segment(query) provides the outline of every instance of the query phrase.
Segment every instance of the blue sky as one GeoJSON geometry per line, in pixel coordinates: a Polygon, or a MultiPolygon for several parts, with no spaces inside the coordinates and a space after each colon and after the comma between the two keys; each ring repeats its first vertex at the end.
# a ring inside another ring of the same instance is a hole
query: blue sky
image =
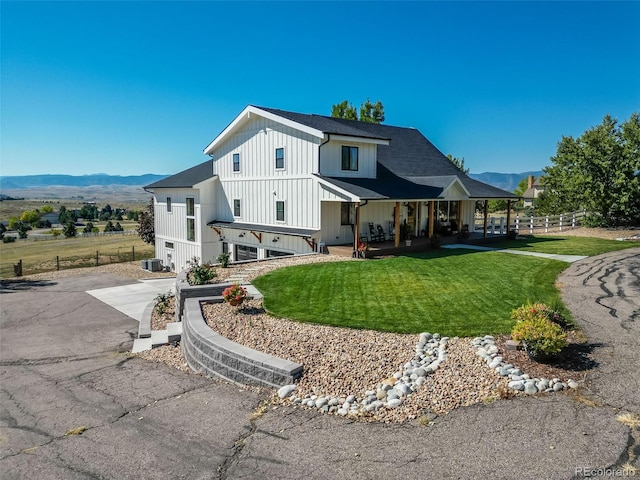
{"type": "Polygon", "coordinates": [[[1,175],[110,173],[119,175],[172,174],[206,160],[202,150],[247,104],[329,115],[332,104],[348,99],[357,106],[367,98],[384,102],[387,124],[416,127],[446,154],[463,157],[471,172],[521,172],[546,167],[562,135],[578,136],[608,113],[622,121],[640,108],[640,2],[193,2],[1,2],[1,175]]]}

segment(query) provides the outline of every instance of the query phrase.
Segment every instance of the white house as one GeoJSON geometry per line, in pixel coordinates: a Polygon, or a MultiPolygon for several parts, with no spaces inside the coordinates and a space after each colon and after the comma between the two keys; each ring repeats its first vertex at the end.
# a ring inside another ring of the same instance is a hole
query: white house
{"type": "Polygon", "coordinates": [[[537,199],[545,190],[545,188],[541,181],[541,177],[536,178],[533,176],[529,176],[527,179],[527,189],[522,193],[523,203],[523,207],[533,207],[535,199],[537,199]]]}
{"type": "Polygon", "coordinates": [[[156,256],[173,269],[183,269],[190,257],[197,256],[203,261],[215,260],[222,251],[230,252],[234,261],[316,252],[320,245],[355,244],[360,240],[371,240],[369,225],[380,226],[385,240],[400,237],[394,232],[405,223],[411,234],[433,236],[437,225],[445,225],[454,230],[473,223],[476,201],[491,199],[517,199],[515,195],[472,179],[454,165],[416,129],[399,127],[284,111],[249,105],[204,150],[211,160],[145,187],[154,194],[155,213],[156,256]]]}

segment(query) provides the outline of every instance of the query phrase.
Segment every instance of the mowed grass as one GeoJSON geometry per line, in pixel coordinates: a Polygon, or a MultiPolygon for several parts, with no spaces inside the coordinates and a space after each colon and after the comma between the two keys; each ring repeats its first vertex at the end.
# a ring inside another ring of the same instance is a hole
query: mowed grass
{"type": "Polygon", "coordinates": [[[153,257],[155,253],[155,246],[144,243],[138,235],[114,235],[106,236],[66,238],[62,236],[53,240],[41,240],[37,241],[28,239],[18,240],[12,243],[0,243],[0,278],[14,277],[13,265],[22,259],[24,274],[55,269],[55,260],[58,255],[63,267],[95,265],[96,250],[100,253],[100,261],[106,263],[114,261],[119,257],[130,260],[133,246],[136,259],[153,257]]]}
{"type": "Polygon", "coordinates": [[[510,312],[527,301],[560,302],[559,294],[554,284],[558,274],[567,267],[567,263],[531,257],[512,256],[494,252],[476,252],[464,250],[441,250],[424,254],[360,262],[338,262],[290,267],[274,271],[254,280],[254,284],[264,295],[264,306],[273,315],[299,321],[346,327],[405,333],[434,332],[451,336],[467,336],[508,333],[512,326],[510,312]]]}
{"type": "Polygon", "coordinates": [[[616,251],[631,248],[640,247],[640,242],[620,241],[589,237],[584,237],[568,236],[564,237],[556,236],[525,236],[516,240],[507,240],[488,245],[497,248],[506,248],[552,254],[575,255],[593,256],[612,251],[616,251]]]}

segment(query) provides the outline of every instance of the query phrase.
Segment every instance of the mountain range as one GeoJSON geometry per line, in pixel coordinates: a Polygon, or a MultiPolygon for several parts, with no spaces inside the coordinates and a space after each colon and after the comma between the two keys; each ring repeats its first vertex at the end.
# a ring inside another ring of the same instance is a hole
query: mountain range
{"type": "MultiPolygon", "coordinates": [[[[167,177],[169,175],[148,174],[133,176],[125,176],[102,174],[96,174],[76,176],[72,175],[44,174],[42,175],[10,176],[0,176],[0,192],[10,190],[18,190],[58,186],[77,187],[103,186],[110,185],[142,186],[147,185],[167,177]]],[[[541,171],[531,171],[519,173],[501,173],[487,172],[476,174],[470,173],[470,177],[483,182],[510,192],[514,190],[522,179],[530,175],[538,177],[544,173],[541,171]]]]}

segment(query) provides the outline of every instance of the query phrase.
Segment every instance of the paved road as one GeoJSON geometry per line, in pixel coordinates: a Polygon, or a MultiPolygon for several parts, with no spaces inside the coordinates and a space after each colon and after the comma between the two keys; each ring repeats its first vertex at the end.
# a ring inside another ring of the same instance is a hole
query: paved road
{"type": "MultiPolygon", "coordinates": [[[[232,385],[181,372],[127,355],[138,323],[87,294],[85,290],[133,283],[117,276],[98,274],[88,277],[3,285],[0,295],[2,307],[0,346],[0,470],[2,478],[203,478],[362,479],[395,477],[427,479],[431,478],[564,479],[573,477],[576,467],[604,467],[620,465],[630,459],[638,466],[628,448],[633,439],[628,429],[615,419],[620,400],[610,401],[609,390],[617,380],[593,377],[594,394],[603,399],[602,406],[563,394],[513,400],[461,409],[439,418],[431,426],[366,424],[291,408],[268,409],[263,415],[253,415],[263,398],[232,385]],[[82,435],[64,436],[65,432],[82,425],[88,428],[82,435]]],[[[631,280],[614,292],[611,302],[629,301],[624,289],[638,287],[631,280]]],[[[589,259],[573,265],[566,275],[578,278],[586,269],[589,259]]],[[[636,263],[637,257],[613,258],[616,266],[636,263]]],[[[631,393],[623,398],[625,408],[634,406],[631,393]]],[[[638,345],[638,336],[629,339],[628,349],[638,345]]],[[[564,294],[571,295],[569,282],[564,294]]],[[[582,323],[581,312],[575,318],[582,323]]]]}

